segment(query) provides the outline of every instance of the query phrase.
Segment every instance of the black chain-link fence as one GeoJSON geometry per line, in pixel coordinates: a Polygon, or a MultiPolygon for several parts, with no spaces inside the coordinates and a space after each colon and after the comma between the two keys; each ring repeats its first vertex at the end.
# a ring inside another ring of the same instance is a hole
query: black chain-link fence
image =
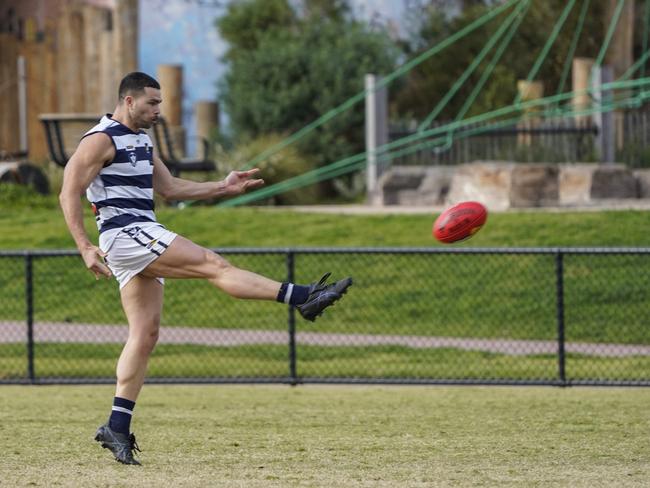
{"type": "MultiPolygon", "coordinates": [[[[335,278],[354,276],[354,284],[347,295],[312,325],[283,304],[232,299],[206,282],[195,280],[167,280],[160,339],[150,362],[148,382],[330,382],[596,384],[650,385],[650,309],[648,303],[650,272],[650,249],[499,249],[439,248],[427,249],[216,249],[234,264],[280,281],[311,282],[330,270],[335,278]]],[[[115,365],[128,331],[115,280],[95,281],[76,252],[0,252],[0,383],[113,382],[115,365]]]]}

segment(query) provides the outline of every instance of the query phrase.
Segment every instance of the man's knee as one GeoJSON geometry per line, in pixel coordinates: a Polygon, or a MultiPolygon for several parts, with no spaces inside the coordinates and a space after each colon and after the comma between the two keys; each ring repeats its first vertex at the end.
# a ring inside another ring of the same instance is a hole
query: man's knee
{"type": "Polygon", "coordinates": [[[204,252],[204,257],[206,265],[207,273],[209,279],[217,278],[230,268],[232,268],[232,266],[226,259],[219,255],[209,250],[205,249],[204,252]]]}
{"type": "Polygon", "coordinates": [[[157,343],[158,338],[158,334],[156,333],[145,337],[141,337],[136,340],[136,348],[138,355],[142,357],[146,357],[150,355],[153,351],[157,343]]]}
{"type": "Polygon", "coordinates": [[[155,347],[159,337],[159,328],[160,316],[152,317],[145,327],[138,327],[137,330],[131,330],[129,334],[129,341],[132,341],[136,347],[139,354],[142,355],[147,355],[151,353],[155,347]]]}

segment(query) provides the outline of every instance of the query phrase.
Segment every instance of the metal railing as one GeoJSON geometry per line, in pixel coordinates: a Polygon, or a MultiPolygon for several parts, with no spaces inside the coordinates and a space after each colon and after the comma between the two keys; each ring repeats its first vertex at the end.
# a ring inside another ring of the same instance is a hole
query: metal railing
{"type": "MultiPolygon", "coordinates": [[[[394,158],[389,163],[393,165],[454,165],[478,161],[499,161],[565,163],[594,162],[600,161],[599,151],[597,147],[598,127],[588,120],[568,118],[551,118],[531,120],[510,126],[495,128],[488,122],[476,124],[469,128],[476,129],[486,128],[479,133],[467,137],[451,138],[451,143],[421,149],[406,155],[394,158]]],[[[617,111],[614,115],[617,137],[615,156],[615,161],[623,163],[633,168],[650,168],[650,110],[645,107],[640,109],[617,111]]],[[[416,127],[403,123],[393,123],[389,130],[389,138],[391,142],[416,133],[416,127]]],[[[446,122],[432,123],[432,127],[445,126],[446,122]]]]}
{"type": "MultiPolygon", "coordinates": [[[[456,139],[452,138],[450,144],[444,144],[431,148],[425,148],[391,160],[391,165],[454,165],[478,161],[555,162],[561,163],[574,162],[594,162],[599,159],[595,146],[598,129],[593,124],[578,122],[572,119],[546,119],[535,121],[529,121],[504,127],[493,128],[490,123],[475,124],[471,129],[479,129],[485,127],[480,133],[456,139]]],[[[393,141],[416,133],[404,126],[394,125],[389,132],[389,139],[393,141]]],[[[446,125],[439,122],[432,127],[446,125]]]]}
{"type": "MultiPolygon", "coordinates": [[[[234,300],[200,280],[168,280],[159,343],[150,361],[149,382],[410,383],[597,385],[650,385],[650,312],[647,301],[650,277],[650,248],[320,248],[316,249],[214,249],[236,265],[276,279],[307,283],[319,278],[321,271],[333,271],[333,277],[354,276],[355,283],[347,295],[313,324],[296,317],[294,309],[276,303],[234,300]]],[[[0,252],[0,383],[113,383],[114,367],[128,331],[115,281],[96,281],[85,269],[76,251],[0,252]]]]}

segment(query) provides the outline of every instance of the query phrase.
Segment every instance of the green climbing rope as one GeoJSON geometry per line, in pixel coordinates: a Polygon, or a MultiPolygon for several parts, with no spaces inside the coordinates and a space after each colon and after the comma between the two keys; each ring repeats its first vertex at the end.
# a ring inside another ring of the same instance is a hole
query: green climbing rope
{"type": "MultiPolygon", "coordinates": [[[[542,117],[546,115],[557,115],[557,111],[553,106],[556,102],[569,99],[588,90],[577,92],[570,92],[524,102],[518,106],[514,104],[485,114],[436,128],[404,138],[381,147],[383,153],[378,155],[378,160],[384,161],[430,147],[442,144],[446,141],[446,136],[435,138],[417,145],[389,152],[387,150],[412,142],[417,139],[443,134],[449,131],[452,125],[457,132],[457,139],[487,131],[499,126],[510,125],[523,119],[521,115],[506,119],[502,119],[481,127],[472,126],[478,122],[500,117],[512,113],[519,114],[521,109],[532,108],[547,105],[551,107],[547,110],[533,113],[529,117],[542,117]]],[[[361,168],[365,165],[366,153],[360,153],[319,169],[311,171],[249,194],[243,195],[221,203],[220,206],[231,207],[262,199],[300,187],[345,174],[361,168]]],[[[567,117],[579,115],[587,115],[598,112],[605,112],[621,108],[638,106],[650,98],[650,90],[642,90],[637,95],[625,97],[625,91],[620,99],[613,98],[609,103],[602,105],[595,104],[591,108],[578,111],[574,110],[566,110],[563,115],[567,117]]],[[[650,88],[650,78],[603,84],[603,90],[611,90],[641,87],[650,88]]]]}
{"type": "Polygon", "coordinates": [[[593,82],[593,78],[596,72],[596,69],[601,66],[617,25],[624,5],[624,0],[618,0],[617,6],[608,26],[606,37],[592,68],[589,84],[588,86],[592,88],[593,82]]]}
{"type": "MultiPolygon", "coordinates": [[[[534,80],[547,56],[550,49],[555,42],[567,18],[575,4],[576,0],[570,0],[567,4],[556,22],[552,31],[543,48],[537,58],[526,78],[526,82],[530,82],[534,80]]],[[[521,93],[517,93],[514,103],[516,104],[520,103],[522,95],[521,93]]]]}
{"type": "Polygon", "coordinates": [[[489,78],[518,29],[525,16],[526,15],[531,3],[528,1],[524,10],[520,13],[518,18],[512,25],[509,32],[504,38],[499,46],[490,62],[482,74],[482,75],[465,102],[453,120],[456,121],[460,120],[463,118],[478,96],[486,82],[489,78]]]}
{"type": "Polygon", "coordinates": [[[565,84],[572,66],[573,60],[582,31],[586,17],[587,12],[590,4],[590,0],[583,0],[583,2],[581,10],[570,46],[564,65],[556,93],[561,93],[564,89],[565,84]]]}
{"type": "MultiPolygon", "coordinates": [[[[509,0],[503,4],[489,11],[465,27],[403,65],[392,73],[384,77],[377,83],[375,90],[385,86],[437,53],[443,50],[483,25],[501,13],[522,0],[509,0]]],[[[247,169],[253,167],[287,146],[295,142],[333,118],[365,99],[367,91],[363,90],[301,129],[280,142],[267,149],[243,166],[247,169]]]]}
{"type": "Polygon", "coordinates": [[[424,131],[447,105],[449,102],[480,64],[490,51],[494,45],[502,36],[528,3],[527,1],[522,1],[511,13],[491,37],[477,56],[473,60],[467,68],[456,81],[452,87],[442,98],[430,113],[418,127],[418,131],[424,131]]]}

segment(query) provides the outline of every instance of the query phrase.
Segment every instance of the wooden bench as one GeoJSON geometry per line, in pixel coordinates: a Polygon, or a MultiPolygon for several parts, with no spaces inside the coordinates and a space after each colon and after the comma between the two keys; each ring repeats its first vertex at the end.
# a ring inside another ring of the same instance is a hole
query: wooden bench
{"type": "MultiPolygon", "coordinates": [[[[59,113],[55,114],[41,114],[39,118],[44,127],[49,155],[51,160],[61,167],[65,167],[72,152],[71,148],[76,146],[83,134],[99,122],[101,116],[94,114],[70,113],[59,113]]],[[[161,117],[158,124],[154,125],[151,131],[153,135],[154,145],[160,158],[174,176],[178,176],[182,172],[199,172],[216,171],[217,167],[214,161],[206,157],[202,159],[190,158],[179,158],[176,154],[170,135],[169,129],[165,120],[161,117]]],[[[203,153],[207,155],[209,146],[208,142],[202,139],[203,153]]]]}

